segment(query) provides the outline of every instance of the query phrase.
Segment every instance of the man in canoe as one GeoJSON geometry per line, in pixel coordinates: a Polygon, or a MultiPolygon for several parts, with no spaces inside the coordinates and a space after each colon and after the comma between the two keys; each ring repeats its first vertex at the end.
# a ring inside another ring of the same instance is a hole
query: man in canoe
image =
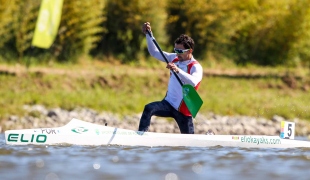
{"type": "MultiPolygon", "coordinates": [[[[143,113],[141,117],[138,131],[148,131],[150,124],[151,118],[153,115],[161,117],[170,117],[174,118],[177,123],[182,134],[194,134],[193,117],[183,100],[182,86],[178,81],[174,74],[170,73],[170,78],[167,92],[165,98],[161,101],[156,101],[145,105],[143,113]]],[[[203,76],[203,71],[202,67],[198,62],[193,56],[194,46],[194,40],[190,37],[188,35],[182,34],[175,40],[174,45],[174,53],[163,52],[166,57],[168,61],[166,68],[170,70],[175,72],[179,77],[183,84],[188,84],[192,85],[197,90],[203,76]]],[[[165,60],[156,46],[153,42],[151,37],[148,35],[147,30],[152,33],[150,24],[151,23],[147,22],[142,25],[142,32],[146,35],[148,50],[150,55],[161,61],[165,62],[165,60]]]]}

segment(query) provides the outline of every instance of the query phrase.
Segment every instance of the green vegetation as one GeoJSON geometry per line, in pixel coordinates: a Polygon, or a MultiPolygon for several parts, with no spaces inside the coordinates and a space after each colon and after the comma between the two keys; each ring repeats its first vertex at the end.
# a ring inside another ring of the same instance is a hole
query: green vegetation
{"type": "Polygon", "coordinates": [[[142,111],[144,104],[156,100],[161,100],[165,94],[168,76],[168,70],[148,56],[145,37],[141,32],[142,22],[151,21],[153,33],[162,48],[167,51],[172,51],[174,38],[185,32],[194,38],[196,44],[194,55],[205,67],[205,76],[199,91],[204,101],[200,113],[213,112],[220,114],[261,116],[269,118],[275,114],[290,118],[296,117],[309,120],[310,84],[309,76],[310,58],[310,15],[309,0],[272,1],[268,0],[241,0],[237,1],[221,0],[163,0],[159,1],[149,0],[65,0],[58,34],[53,45],[47,50],[31,47],[31,43],[41,0],[0,0],[0,84],[0,119],[12,114],[23,114],[22,105],[27,104],[42,104],[48,107],[61,107],[69,109],[79,106],[120,113],[137,113],[142,111]],[[24,68],[27,62],[31,62],[29,71],[24,68]]]}
{"type": "Polygon", "coordinates": [[[0,61],[8,62],[13,61],[25,64],[29,57],[35,57],[40,63],[53,61],[64,62],[74,62],[81,56],[90,56],[103,61],[115,58],[124,63],[130,63],[138,59],[142,61],[148,59],[145,40],[145,35],[141,33],[141,26],[143,22],[148,21],[152,23],[152,30],[160,45],[168,51],[172,51],[173,42],[179,34],[186,33],[193,37],[196,43],[195,50],[195,58],[202,59],[213,58],[219,62],[226,59],[234,63],[245,65],[252,64],[267,66],[275,66],[282,65],[294,67],[310,67],[310,10],[309,6],[310,0],[240,0],[236,1],[222,0],[163,0],[159,1],[149,0],[87,0],[64,0],[63,10],[58,35],[50,50],[46,50],[30,47],[41,0],[0,0],[0,61]]]}
{"type": "MultiPolygon", "coordinates": [[[[152,101],[160,100],[164,97],[167,86],[169,74],[165,68],[163,63],[154,63],[153,67],[114,64],[108,64],[96,61],[83,61],[83,64],[67,65],[59,65],[52,67],[33,67],[28,71],[22,66],[11,66],[1,65],[0,86],[0,116],[2,119],[11,114],[23,115],[22,107],[26,104],[41,104],[50,108],[61,107],[69,110],[78,107],[86,107],[94,109],[98,111],[108,111],[123,114],[130,114],[142,112],[144,105],[152,101]]],[[[203,81],[198,91],[204,101],[204,103],[199,113],[206,113],[213,112],[217,114],[228,115],[245,115],[269,118],[276,114],[288,118],[298,118],[310,120],[309,110],[310,94],[310,84],[309,73],[307,70],[295,69],[271,69],[255,67],[237,68],[228,68],[218,67],[210,69],[206,67],[203,81]]]]}

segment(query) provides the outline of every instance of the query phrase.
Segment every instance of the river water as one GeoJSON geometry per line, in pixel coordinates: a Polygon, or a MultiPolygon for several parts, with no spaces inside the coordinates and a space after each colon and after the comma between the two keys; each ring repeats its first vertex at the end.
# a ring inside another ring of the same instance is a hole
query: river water
{"type": "Polygon", "coordinates": [[[310,179],[310,149],[303,148],[289,149],[254,149],[238,148],[218,147],[200,148],[178,147],[143,147],[109,146],[76,146],[72,145],[42,146],[37,145],[15,146],[5,144],[4,134],[0,134],[0,179],[17,179],[54,180],[61,179],[65,180],[76,179],[152,179],[160,180],[201,179],[272,179],[287,180],[291,179],[306,180],[310,179]]]}

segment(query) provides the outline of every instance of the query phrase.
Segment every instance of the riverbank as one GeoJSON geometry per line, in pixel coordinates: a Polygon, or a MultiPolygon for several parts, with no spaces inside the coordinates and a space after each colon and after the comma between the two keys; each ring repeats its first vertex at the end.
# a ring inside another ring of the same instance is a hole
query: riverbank
{"type": "MultiPolygon", "coordinates": [[[[165,96],[170,73],[160,63],[153,66],[132,65],[114,64],[97,61],[82,61],[76,64],[57,64],[46,66],[34,66],[27,69],[21,65],[0,65],[0,121],[4,121],[10,115],[24,116],[25,112],[22,107],[26,104],[34,105],[40,104],[50,108],[58,107],[69,110],[79,107],[85,107],[96,110],[98,112],[107,111],[116,114],[128,115],[137,114],[143,110],[144,105],[150,102],[160,100],[165,96]]],[[[289,119],[296,118],[310,120],[309,106],[310,98],[310,88],[309,69],[305,69],[280,67],[275,68],[261,67],[209,67],[202,62],[204,69],[204,76],[198,91],[204,103],[199,112],[203,114],[210,112],[217,114],[231,116],[239,116],[262,117],[270,120],[276,115],[289,119]]]]}
{"type": "MultiPolygon", "coordinates": [[[[59,108],[49,109],[41,105],[28,106],[26,104],[23,108],[28,112],[28,115],[22,117],[10,115],[7,120],[2,122],[1,126],[3,131],[10,129],[46,128],[60,127],[68,123],[73,118],[75,118],[89,122],[121,128],[137,130],[141,114],[129,115],[120,115],[107,112],[98,112],[92,109],[86,108],[76,108],[70,111],[59,108]]],[[[285,119],[282,117],[275,115],[272,119],[258,118],[246,116],[222,116],[211,113],[203,114],[199,113],[194,121],[195,127],[195,134],[205,134],[210,128],[215,134],[222,135],[228,134],[233,135],[279,135],[280,131],[280,122],[284,120],[294,122],[296,123],[295,134],[297,136],[308,136],[310,133],[310,127],[309,122],[298,119],[285,119]]],[[[173,119],[169,119],[156,117],[153,117],[149,131],[152,132],[175,133],[180,133],[177,125],[173,119]]]]}

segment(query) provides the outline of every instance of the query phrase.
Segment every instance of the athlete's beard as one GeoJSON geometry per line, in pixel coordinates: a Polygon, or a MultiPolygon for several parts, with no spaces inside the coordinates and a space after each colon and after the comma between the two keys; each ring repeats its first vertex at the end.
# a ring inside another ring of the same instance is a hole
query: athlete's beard
{"type": "Polygon", "coordinates": [[[186,58],[185,60],[183,56],[179,55],[178,56],[179,61],[184,61],[192,59],[191,58],[186,56],[184,57],[186,58]]]}

